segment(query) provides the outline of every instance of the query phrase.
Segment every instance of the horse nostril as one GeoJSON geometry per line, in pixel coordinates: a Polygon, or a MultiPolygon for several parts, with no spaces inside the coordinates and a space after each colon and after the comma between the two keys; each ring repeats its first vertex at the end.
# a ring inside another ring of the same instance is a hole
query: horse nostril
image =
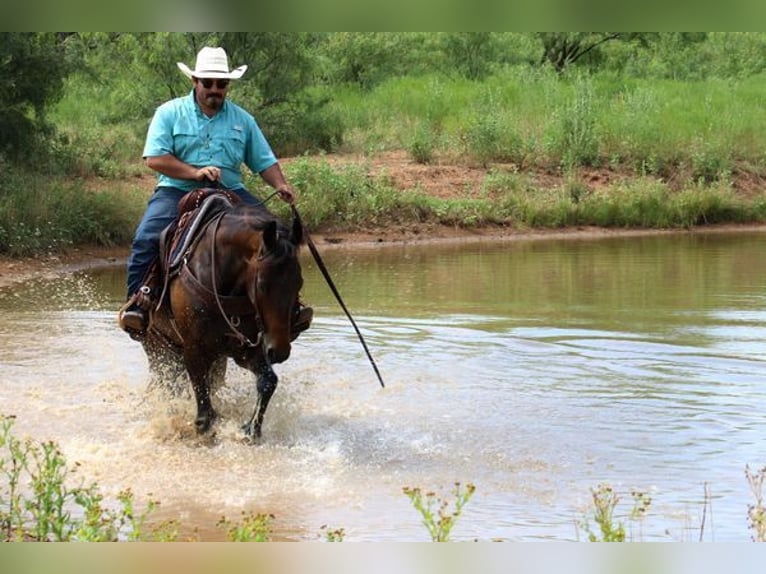
{"type": "Polygon", "coordinates": [[[275,348],[268,348],[267,355],[270,363],[274,364],[279,363],[286,361],[289,357],[290,353],[290,347],[284,350],[279,350],[275,348]]]}

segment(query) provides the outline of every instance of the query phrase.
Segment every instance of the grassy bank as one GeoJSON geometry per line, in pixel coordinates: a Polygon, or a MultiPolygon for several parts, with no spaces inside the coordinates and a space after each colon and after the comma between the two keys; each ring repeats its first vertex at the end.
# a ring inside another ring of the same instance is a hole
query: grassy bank
{"type": "MultiPolygon", "coordinates": [[[[352,164],[339,164],[320,154],[302,156],[288,163],[286,171],[299,192],[301,213],[314,231],[349,231],[388,226],[447,225],[456,227],[501,226],[520,228],[581,226],[662,228],[687,227],[716,223],[756,223],[766,220],[766,198],[761,187],[766,171],[766,112],[760,102],[766,83],[761,75],[739,80],[674,81],[627,78],[608,73],[564,76],[540,69],[516,66],[477,81],[439,75],[390,79],[370,90],[347,86],[317,88],[328,101],[325,114],[343,134],[336,152],[364,158],[352,164]],[[446,165],[483,170],[479,187],[459,193],[433,195],[416,182],[398,186],[384,173],[373,173],[370,162],[389,150],[404,150],[413,165],[446,165]],[[593,173],[605,175],[597,186],[591,182],[593,173]]],[[[0,189],[0,255],[32,256],[82,244],[127,245],[151,190],[151,182],[135,176],[147,173],[140,161],[144,121],[90,123],[88,118],[98,117],[98,93],[89,93],[87,85],[73,84],[53,115],[61,136],[56,158],[62,175],[32,175],[8,164],[0,189]]],[[[255,176],[247,184],[263,196],[269,195],[255,176]]]]}

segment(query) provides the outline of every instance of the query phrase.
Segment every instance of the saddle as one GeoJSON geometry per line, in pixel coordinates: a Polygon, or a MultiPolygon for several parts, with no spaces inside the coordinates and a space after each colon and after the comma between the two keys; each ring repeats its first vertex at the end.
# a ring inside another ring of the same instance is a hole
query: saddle
{"type": "MultiPolygon", "coordinates": [[[[199,188],[183,196],[178,205],[178,218],[161,232],[159,243],[159,255],[150,268],[143,283],[151,288],[145,295],[151,299],[146,308],[154,307],[158,310],[165,301],[170,281],[178,272],[186,255],[191,252],[202,232],[217,216],[242,201],[237,195],[229,191],[211,188],[199,188]],[[151,296],[161,281],[162,287],[159,298],[155,299],[151,296]]],[[[139,301],[139,305],[147,303],[139,301]]]]}

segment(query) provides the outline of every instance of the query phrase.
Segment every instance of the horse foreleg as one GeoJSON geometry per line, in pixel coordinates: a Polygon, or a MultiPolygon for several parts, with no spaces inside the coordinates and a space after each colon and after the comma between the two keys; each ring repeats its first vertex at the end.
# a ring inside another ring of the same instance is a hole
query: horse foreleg
{"type": "Polygon", "coordinates": [[[261,435],[262,424],[268,404],[276,389],[278,382],[278,377],[268,363],[261,363],[255,371],[257,378],[256,389],[257,387],[257,400],[252,415],[247,423],[244,424],[242,428],[246,434],[252,439],[259,439],[261,435]]]}
{"type": "Polygon", "coordinates": [[[184,355],[187,369],[196,400],[197,408],[197,415],[195,421],[195,425],[197,432],[201,434],[206,432],[212,424],[216,416],[210,397],[211,393],[211,362],[207,360],[197,352],[185,352],[184,355]]]}

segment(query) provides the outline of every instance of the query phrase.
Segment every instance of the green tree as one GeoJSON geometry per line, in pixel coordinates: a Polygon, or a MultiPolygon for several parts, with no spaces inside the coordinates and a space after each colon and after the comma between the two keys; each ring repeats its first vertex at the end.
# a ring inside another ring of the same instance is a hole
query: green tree
{"type": "Polygon", "coordinates": [[[0,154],[16,161],[32,162],[42,149],[39,144],[53,133],[53,128],[46,121],[46,108],[61,97],[65,79],[70,67],[64,46],[67,36],[53,33],[21,33],[8,32],[0,34],[0,75],[3,79],[4,91],[4,105],[0,110],[0,154]]]}
{"type": "Polygon", "coordinates": [[[310,147],[328,148],[341,137],[334,130],[335,123],[322,112],[327,98],[307,93],[307,88],[316,81],[316,58],[313,54],[323,35],[308,33],[164,33],[83,33],[77,35],[87,65],[79,72],[88,84],[87,97],[98,98],[103,122],[133,122],[143,131],[156,106],[168,99],[188,93],[192,84],[178,71],[177,62],[184,62],[193,68],[197,52],[204,46],[220,46],[226,49],[231,67],[248,64],[247,73],[231,89],[231,98],[255,115],[277,151],[298,151],[310,147]]]}
{"type": "Polygon", "coordinates": [[[332,33],[327,39],[324,49],[326,62],[326,78],[331,83],[348,83],[356,85],[363,89],[370,89],[390,77],[419,74],[427,70],[434,70],[443,61],[437,35],[432,33],[350,32],[332,33]]]}
{"type": "Polygon", "coordinates": [[[604,32],[545,32],[536,34],[542,43],[543,52],[540,60],[541,64],[549,63],[559,72],[563,72],[566,67],[588,56],[592,58],[597,55],[600,46],[611,41],[641,39],[643,35],[636,33],[604,32]]]}
{"type": "Polygon", "coordinates": [[[444,38],[444,50],[451,64],[460,74],[469,79],[474,80],[481,79],[489,73],[496,56],[496,45],[493,34],[489,32],[458,32],[446,34],[444,38]]]}

